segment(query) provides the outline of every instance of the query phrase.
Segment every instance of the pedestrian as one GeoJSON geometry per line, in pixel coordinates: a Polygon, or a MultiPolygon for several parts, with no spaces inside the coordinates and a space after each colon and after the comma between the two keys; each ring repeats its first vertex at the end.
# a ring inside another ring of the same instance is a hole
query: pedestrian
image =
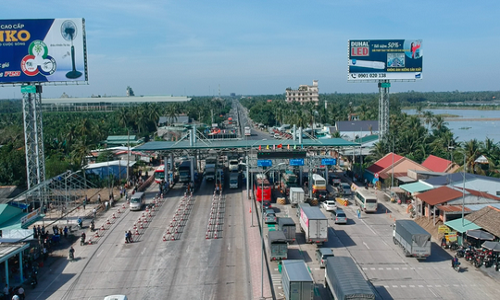
{"type": "Polygon", "coordinates": [[[21,286],[20,286],[17,292],[18,296],[19,296],[20,300],[24,300],[25,298],[25,294],[24,294],[25,292],[23,287],[21,286]]]}
{"type": "Polygon", "coordinates": [[[36,225],[34,225],[33,228],[33,238],[36,239],[38,238],[37,229],[36,225]]]}
{"type": "Polygon", "coordinates": [[[48,257],[48,251],[46,246],[44,246],[43,249],[43,258],[45,261],[48,257]]]}
{"type": "Polygon", "coordinates": [[[96,213],[97,211],[95,207],[93,209],[93,216],[94,220],[96,217],[96,213]]]}
{"type": "Polygon", "coordinates": [[[39,226],[38,224],[37,229],[38,236],[41,236],[42,234],[40,224],[39,226]]]}
{"type": "Polygon", "coordinates": [[[97,199],[99,204],[101,204],[101,196],[99,193],[97,199]]]}
{"type": "Polygon", "coordinates": [[[64,233],[64,237],[67,238],[68,234],[68,228],[69,227],[65,226],[63,231],[64,233]]]}
{"type": "Polygon", "coordinates": [[[85,209],[87,202],[87,196],[85,196],[85,199],[83,201],[83,208],[85,211],[85,209]]]}
{"type": "Polygon", "coordinates": [[[63,233],[63,229],[61,226],[59,229],[59,235],[61,235],[62,237],[63,233]]]}
{"type": "Polygon", "coordinates": [[[5,286],[3,290],[4,298],[5,299],[9,299],[10,295],[10,293],[8,284],[5,284],[5,286]]]}
{"type": "Polygon", "coordinates": [[[45,236],[45,228],[43,225],[41,229],[42,236],[45,236]]]}

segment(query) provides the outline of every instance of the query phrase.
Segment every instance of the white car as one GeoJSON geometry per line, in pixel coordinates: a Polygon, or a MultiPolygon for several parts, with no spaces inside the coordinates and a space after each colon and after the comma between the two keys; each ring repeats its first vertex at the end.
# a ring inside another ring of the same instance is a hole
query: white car
{"type": "Polygon", "coordinates": [[[323,207],[324,207],[326,211],[334,211],[336,208],[336,202],[333,200],[327,200],[323,202],[323,207]]]}

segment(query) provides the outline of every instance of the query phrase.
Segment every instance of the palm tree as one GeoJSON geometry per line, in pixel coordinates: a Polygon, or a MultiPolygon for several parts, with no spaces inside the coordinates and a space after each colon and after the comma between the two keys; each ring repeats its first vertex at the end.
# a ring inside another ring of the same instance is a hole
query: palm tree
{"type": "Polygon", "coordinates": [[[465,166],[464,166],[467,172],[468,171],[474,173],[474,163],[475,159],[479,156],[480,150],[480,145],[476,138],[467,142],[463,145],[462,149],[465,154],[466,158],[465,166]]]}
{"type": "Polygon", "coordinates": [[[430,125],[431,125],[434,118],[434,113],[430,111],[425,111],[423,112],[424,122],[428,127],[427,129],[429,130],[430,125]]]}

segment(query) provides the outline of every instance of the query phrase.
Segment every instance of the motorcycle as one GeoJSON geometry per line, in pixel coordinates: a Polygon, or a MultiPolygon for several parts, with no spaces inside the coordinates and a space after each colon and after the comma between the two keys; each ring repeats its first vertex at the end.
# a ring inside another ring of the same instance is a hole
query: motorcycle
{"type": "Polygon", "coordinates": [[[457,257],[461,258],[465,257],[466,250],[462,247],[464,246],[460,246],[456,253],[457,257]]]}
{"type": "Polygon", "coordinates": [[[80,219],[78,219],[78,225],[79,229],[82,229],[83,227],[83,221],[80,219]]]}
{"type": "Polygon", "coordinates": [[[69,254],[69,261],[74,261],[74,251],[70,251],[69,254]]]}
{"type": "Polygon", "coordinates": [[[453,267],[455,271],[460,272],[460,265],[461,263],[460,262],[456,262],[453,267]]]}
{"type": "Polygon", "coordinates": [[[91,231],[93,232],[95,229],[94,221],[91,221],[90,228],[91,231]]]}
{"type": "Polygon", "coordinates": [[[36,288],[38,281],[37,283],[37,279],[35,274],[33,274],[31,280],[30,284],[33,289],[36,288]]]}
{"type": "Polygon", "coordinates": [[[80,246],[86,245],[85,244],[85,237],[82,236],[80,239],[80,246]]]}

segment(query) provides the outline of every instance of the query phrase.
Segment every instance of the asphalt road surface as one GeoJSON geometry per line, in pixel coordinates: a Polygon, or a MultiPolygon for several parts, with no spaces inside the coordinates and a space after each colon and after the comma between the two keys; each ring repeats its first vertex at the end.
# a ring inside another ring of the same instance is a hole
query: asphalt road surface
{"type": "MultiPolygon", "coordinates": [[[[108,213],[108,217],[114,212],[117,217],[96,244],[82,246],[74,244],[76,261],[54,265],[50,273],[51,278],[40,279],[40,285],[34,290],[29,292],[29,299],[102,299],[109,294],[125,294],[132,299],[251,299],[250,289],[247,252],[244,244],[243,208],[240,201],[235,201],[229,196],[227,200],[222,235],[220,239],[205,239],[214,186],[204,182],[199,190],[194,195],[192,207],[184,227],[180,230],[180,237],[176,240],[163,241],[163,237],[178,207],[185,189],[178,183],[168,194],[164,202],[139,236],[134,236],[134,244],[124,244],[125,231],[131,229],[143,212],[126,211],[118,215],[116,211],[121,205],[111,209],[108,213]]],[[[158,189],[155,183],[147,190],[147,202],[151,202],[158,189]]],[[[107,221],[105,216],[96,222],[96,227],[107,221]]]]}

